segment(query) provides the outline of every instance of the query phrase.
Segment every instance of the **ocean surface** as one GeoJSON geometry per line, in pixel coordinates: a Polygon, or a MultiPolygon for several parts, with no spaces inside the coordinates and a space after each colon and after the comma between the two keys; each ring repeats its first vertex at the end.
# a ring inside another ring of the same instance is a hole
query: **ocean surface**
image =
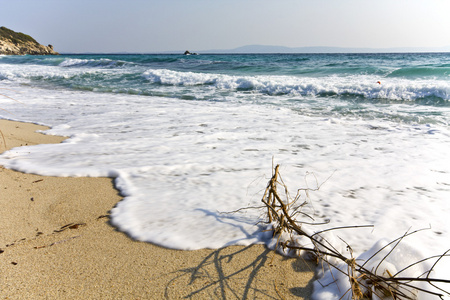
{"type": "MultiPolygon", "coordinates": [[[[40,145],[13,149],[0,156],[0,164],[20,171],[59,176],[111,176],[124,198],[112,211],[112,224],[135,239],[177,249],[217,248],[229,245],[262,242],[270,243],[267,233],[263,232],[264,209],[251,209],[228,213],[242,208],[259,206],[274,164],[279,164],[282,178],[293,195],[299,189],[312,189],[301,198],[309,201],[308,208],[315,222],[329,224],[307,227],[312,231],[351,225],[375,225],[371,228],[333,231],[337,244],[343,240],[351,246],[355,256],[362,255],[380,240],[392,240],[409,231],[429,228],[401,242],[401,255],[391,258],[396,267],[422,257],[443,254],[450,246],[450,54],[302,54],[190,55],[110,55],[0,56],[0,117],[51,126],[46,134],[69,136],[69,140],[57,145],[40,145]]],[[[450,279],[450,262],[443,258],[436,268],[436,276],[450,279]]],[[[316,292],[316,299],[325,299],[327,294],[316,292]]]]}

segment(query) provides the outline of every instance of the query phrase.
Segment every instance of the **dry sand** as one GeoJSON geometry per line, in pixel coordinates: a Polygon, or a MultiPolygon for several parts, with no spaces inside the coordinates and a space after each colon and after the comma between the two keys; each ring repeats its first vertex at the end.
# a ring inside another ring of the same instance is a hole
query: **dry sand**
{"type": "MultiPolygon", "coordinates": [[[[121,199],[110,178],[67,178],[47,177],[17,172],[0,167],[0,299],[204,299],[308,299],[312,291],[313,270],[315,266],[300,259],[287,258],[271,252],[262,245],[255,245],[247,247],[235,246],[212,250],[183,251],[167,249],[148,243],[135,241],[117,230],[109,224],[109,212],[121,199]]],[[[5,137],[7,148],[42,143],[57,143],[65,138],[40,134],[34,131],[47,129],[38,125],[0,120],[0,129],[5,137]]],[[[0,136],[0,152],[6,149],[0,136]]]]}

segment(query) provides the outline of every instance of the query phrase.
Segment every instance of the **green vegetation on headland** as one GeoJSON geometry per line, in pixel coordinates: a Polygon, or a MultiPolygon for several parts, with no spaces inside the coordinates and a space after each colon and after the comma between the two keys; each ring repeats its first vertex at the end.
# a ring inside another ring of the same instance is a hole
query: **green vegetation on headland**
{"type": "Polygon", "coordinates": [[[44,46],[38,43],[35,39],[28,35],[20,32],[16,32],[12,30],[2,26],[0,29],[0,54],[11,55],[23,55],[27,54],[34,55],[57,55],[58,53],[54,51],[52,45],[44,46]]]}
{"type": "Polygon", "coordinates": [[[0,26],[0,38],[5,39],[10,39],[13,43],[18,44],[22,42],[31,42],[36,44],[40,44],[37,41],[30,36],[22,33],[20,32],[16,32],[7,28],[2,26],[1,28],[0,26]]]}

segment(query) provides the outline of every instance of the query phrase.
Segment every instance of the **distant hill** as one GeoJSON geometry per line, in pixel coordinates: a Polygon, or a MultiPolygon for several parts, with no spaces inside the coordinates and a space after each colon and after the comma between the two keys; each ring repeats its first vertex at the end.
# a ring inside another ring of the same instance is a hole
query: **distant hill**
{"type": "Polygon", "coordinates": [[[9,55],[23,55],[27,54],[34,55],[57,55],[58,53],[54,51],[52,45],[44,46],[38,43],[35,39],[28,35],[18,32],[16,32],[5,27],[0,27],[0,54],[9,55]]]}
{"type": "Polygon", "coordinates": [[[296,48],[280,46],[260,45],[249,45],[231,49],[196,51],[200,53],[249,53],[396,53],[419,52],[450,52],[450,46],[438,48],[425,47],[419,48],[408,47],[388,48],[352,48],[330,47],[294,47],[296,48]]]}

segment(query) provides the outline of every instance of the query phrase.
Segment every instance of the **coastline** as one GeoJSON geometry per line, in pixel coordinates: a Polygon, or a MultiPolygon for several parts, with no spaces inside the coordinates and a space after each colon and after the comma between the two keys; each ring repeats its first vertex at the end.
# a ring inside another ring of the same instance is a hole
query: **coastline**
{"type": "MultiPolygon", "coordinates": [[[[171,250],[147,243],[132,240],[109,224],[109,212],[121,199],[110,178],[69,178],[47,177],[17,172],[0,167],[0,252],[0,299],[26,298],[31,299],[112,299],[168,299],[189,298],[198,299],[213,298],[224,299],[230,296],[240,298],[309,299],[311,294],[315,265],[299,259],[283,257],[261,245],[244,246],[232,246],[220,249],[205,249],[193,251],[171,250]]],[[[0,129],[5,137],[8,148],[26,145],[61,142],[65,138],[40,134],[35,130],[45,130],[46,127],[27,123],[0,120],[0,129]]],[[[0,151],[6,150],[1,140],[0,151]]]]}

